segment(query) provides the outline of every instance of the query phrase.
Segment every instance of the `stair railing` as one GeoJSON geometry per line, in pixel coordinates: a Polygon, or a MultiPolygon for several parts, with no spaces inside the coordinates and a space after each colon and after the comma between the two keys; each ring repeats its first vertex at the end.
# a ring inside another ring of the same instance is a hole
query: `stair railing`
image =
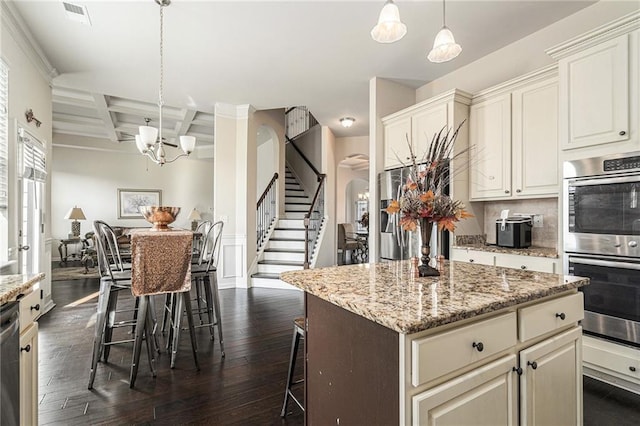
{"type": "Polygon", "coordinates": [[[278,174],[276,171],[257,203],[257,213],[256,217],[257,223],[257,247],[260,248],[262,242],[265,237],[268,230],[271,225],[276,218],[277,206],[277,186],[278,174]]]}
{"type": "Polygon", "coordinates": [[[326,174],[318,174],[318,185],[313,200],[309,209],[304,218],[305,236],[305,246],[304,269],[309,269],[310,261],[310,257],[316,244],[324,214],[324,208],[325,196],[324,186],[326,179],[326,174]]]}

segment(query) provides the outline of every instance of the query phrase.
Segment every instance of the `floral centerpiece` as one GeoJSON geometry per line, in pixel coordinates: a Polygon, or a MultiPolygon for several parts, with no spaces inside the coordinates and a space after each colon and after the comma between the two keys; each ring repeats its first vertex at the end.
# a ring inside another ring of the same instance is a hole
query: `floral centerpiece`
{"type": "Polygon", "coordinates": [[[406,231],[415,231],[420,227],[422,242],[421,252],[422,257],[419,269],[420,276],[428,276],[439,275],[438,271],[428,265],[430,249],[429,245],[433,223],[437,223],[438,230],[454,231],[456,222],[472,216],[461,201],[453,199],[443,193],[444,186],[448,184],[452,171],[450,167],[451,160],[466,153],[468,150],[463,150],[454,155],[454,144],[463,121],[452,134],[450,129],[445,131],[444,127],[434,136],[428,151],[422,159],[418,159],[414,152],[412,144],[408,141],[410,153],[411,164],[403,166],[410,166],[410,173],[401,189],[401,195],[398,200],[392,200],[386,210],[389,214],[400,214],[400,225],[406,231]]]}

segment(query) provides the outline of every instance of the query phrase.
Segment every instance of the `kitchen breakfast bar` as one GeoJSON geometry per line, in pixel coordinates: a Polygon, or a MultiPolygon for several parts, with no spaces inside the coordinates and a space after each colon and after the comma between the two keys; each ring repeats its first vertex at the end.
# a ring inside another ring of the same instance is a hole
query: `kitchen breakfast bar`
{"type": "Polygon", "coordinates": [[[477,424],[529,425],[536,424],[582,424],[581,320],[583,316],[583,298],[579,288],[590,282],[584,278],[450,261],[439,263],[440,276],[417,278],[409,261],[394,262],[322,268],[281,273],[282,280],[305,291],[305,424],[348,424],[360,425],[477,424]]]}

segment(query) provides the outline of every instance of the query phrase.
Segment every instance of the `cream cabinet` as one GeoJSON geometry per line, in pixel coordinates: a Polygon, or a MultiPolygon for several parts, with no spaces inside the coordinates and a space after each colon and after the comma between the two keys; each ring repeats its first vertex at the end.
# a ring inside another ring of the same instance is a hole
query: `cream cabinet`
{"type": "Polygon", "coordinates": [[[38,323],[34,320],[40,315],[42,308],[41,292],[37,283],[28,293],[24,293],[19,299],[20,323],[20,421],[21,425],[29,426],[38,424],[38,323]]]}
{"type": "Polygon", "coordinates": [[[470,143],[473,160],[470,164],[470,184],[472,200],[492,200],[557,196],[559,188],[558,151],[558,87],[556,67],[548,67],[484,91],[475,96],[470,111],[470,143]]]}
{"type": "Polygon", "coordinates": [[[587,154],[574,153],[568,150],[591,147],[600,152],[618,153],[624,151],[637,150],[640,88],[640,11],[636,11],[598,28],[569,40],[547,50],[547,54],[558,60],[559,74],[559,123],[561,146],[567,156],[587,156],[587,154]]]}
{"type": "Polygon", "coordinates": [[[640,393],[640,349],[591,336],[585,335],[583,338],[583,358],[585,371],[585,375],[592,376],[636,393],[640,393]]]}
{"type": "Polygon", "coordinates": [[[626,34],[592,47],[563,59],[559,61],[562,102],[560,112],[561,118],[562,149],[578,148],[586,146],[627,140],[629,136],[629,38],[626,34]]]}
{"type": "Polygon", "coordinates": [[[495,254],[493,253],[475,250],[471,250],[463,248],[453,248],[451,251],[451,260],[494,266],[495,264],[495,254]]]}
{"type": "Polygon", "coordinates": [[[520,425],[582,425],[582,360],[581,351],[582,327],[574,328],[545,340],[520,352],[519,357],[520,369],[525,370],[520,377],[520,425]]]}
{"type": "Polygon", "coordinates": [[[475,424],[528,425],[560,424],[565,425],[582,425],[582,328],[577,324],[583,317],[583,293],[575,292],[540,302],[527,304],[513,308],[504,313],[447,330],[410,338],[405,347],[411,357],[409,381],[405,383],[406,406],[407,412],[403,423],[415,425],[468,424],[471,418],[475,424]]]}
{"type": "MultiPolygon", "coordinates": [[[[390,115],[382,118],[384,130],[384,168],[387,170],[411,164],[409,145],[410,143],[418,163],[423,159],[435,135],[443,129],[448,129],[458,125],[468,118],[468,108],[471,98],[470,94],[457,90],[452,90],[435,97],[419,103],[390,115]]],[[[467,141],[459,137],[457,141],[461,148],[465,150],[467,141]]]]}
{"type": "Polygon", "coordinates": [[[494,266],[542,272],[553,273],[559,273],[559,260],[556,258],[550,258],[544,257],[509,254],[500,253],[495,256],[496,261],[494,266]]]}

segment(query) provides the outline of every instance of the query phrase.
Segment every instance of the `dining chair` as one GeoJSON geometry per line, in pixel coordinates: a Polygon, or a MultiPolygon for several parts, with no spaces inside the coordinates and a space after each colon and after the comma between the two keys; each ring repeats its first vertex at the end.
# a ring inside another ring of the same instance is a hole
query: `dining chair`
{"type": "Polygon", "coordinates": [[[338,226],[338,250],[341,250],[342,260],[342,264],[346,264],[346,251],[351,251],[353,258],[353,253],[361,247],[361,243],[356,237],[356,235],[354,231],[353,224],[349,223],[339,223],[338,226]]]}

